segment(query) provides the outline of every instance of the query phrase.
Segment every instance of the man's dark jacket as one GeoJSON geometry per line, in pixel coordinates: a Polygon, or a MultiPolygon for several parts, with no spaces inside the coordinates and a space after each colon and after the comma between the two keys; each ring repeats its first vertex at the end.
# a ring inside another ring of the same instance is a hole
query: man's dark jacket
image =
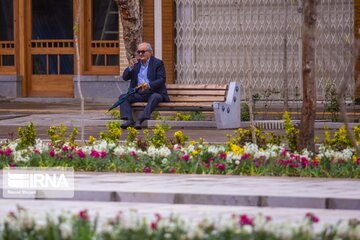
{"type": "MultiPolygon", "coordinates": [[[[165,84],[166,80],[166,75],[164,66],[163,61],[152,56],[151,55],[149,63],[147,76],[149,80],[150,89],[146,90],[150,93],[154,93],[155,92],[161,94],[163,97],[163,101],[167,102],[170,101],[169,97],[168,97],[166,88],[165,84]]],[[[130,88],[134,88],[137,86],[138,82],[138,74],[140,70],[141,64],[139,60],[134,66],[134,68],[130,71],[128,67],[124,70],[123,75],[123,80],[127,81],[131,80],[130,84],[130,88]]]]}

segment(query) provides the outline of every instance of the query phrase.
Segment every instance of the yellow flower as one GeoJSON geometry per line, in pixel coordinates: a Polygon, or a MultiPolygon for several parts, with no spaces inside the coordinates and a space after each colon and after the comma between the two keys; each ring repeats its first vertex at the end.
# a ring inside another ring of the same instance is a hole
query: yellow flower
{"type": "Polygon", "coordinates": [[[243,154],[244,153],[244,149],[238,145],[234,144],[231,144],[231,148],[230,148],[232,152],[236,154],[237,155],[243,154]]]}
{"type": "Polygon", "coordinates": [[[194,156],[196,156],[200,153],[196,150],[195,150],[190,153],[194,156]]]}
{"type": "Polygon", "coordinates": [[[96,138],[92,136],[89,136],[89,143],[92,144],[96,141],[96,138]]]}
{"type": "Polygon", "coordinates": [[[353,164],[354,163],[356,163],[357,162],[357,158],[354,154],[352,157],[353,164]]]}

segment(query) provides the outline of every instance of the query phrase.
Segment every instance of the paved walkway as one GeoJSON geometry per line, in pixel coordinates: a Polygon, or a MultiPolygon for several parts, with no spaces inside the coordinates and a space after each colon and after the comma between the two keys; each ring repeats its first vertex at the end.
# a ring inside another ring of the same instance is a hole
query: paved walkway
{"type": "Polygon", "coordinates": [[[5,216],[7,212],[15,209],[16,203],[43,217],[46,212],[53,211],[57,213],[65,210],[75,212],[86,208],[93,214],[98,213],[103,220],[109,217],[114,217],[117,211],[127,212],[131,209],[136,209],[140,215],[152,218],[155,213],[167,216],[172,213],[178,213],[182,217],[196,222],[206,216],[213,219],[220,217],[228,217],[232,214],[254,214],[261,213],[272,216],[275,221],[297,221],[303,218],[307,212],[311,212],[319,216],[321,220],[318,228],[327,223],[335,224],[340,219],[345,220],[355,218],[360,218],[360,181],[341,179],[322,179],[263,177],[251,177],[204,175],[164,175],[142,174],[100,173],[76,173],[75,182],[75,197],[71,199],[55,199],[39,200],[44,196],[40,192],[36,200],[12,199],[0,199],[0,218],[5,216]]]}
{"type": "MultiPolygon", "coordinates": [[[[90,135],[98,138],[100,130],[107,132],[106,125],[109,121],[114,120],[106,111],[110,103],[90,103],[86,104],[85,113],[82,120],[79,104],[76,100],[68,100],[64,102],[39,102],[35,100],[32,102],[26,102],[8,102],[0,101],[0,139],[6,139],[16,137],[18,128],[33,122],[37,130],[38,137],[43,138],[48,138],[47,132],[50,126],[55,125],[57,126],[61,123],[67,126],[69,132],[75,127],[80,128],[83,121],[85,127],[84,134],[86,140],[90,135]]],[[[223,130],[215,129],[215,122],[211,121],[204,121],[202,122],[190,122],[174,123],[178,125],[167,132],[168,137],[172,137],[175,131],[181,129],[186,136],[189,136],[189,140],[198,140],[200,136],[207,142],[218,143],[222,143],[227,140],[226,136],[228,133],[233,134],[233,129],[223,130]]],[[[123,131],[123,134],[119,140],[125,140],[127,135],[127,131],[123,131]]],[[[151,128],[157,123],[161,123],[161,121],[156,122],[152,121],[148,123],[151,128]]],[[[140,131],[139,136],[143,136],[142,131],[140,131]]]]}

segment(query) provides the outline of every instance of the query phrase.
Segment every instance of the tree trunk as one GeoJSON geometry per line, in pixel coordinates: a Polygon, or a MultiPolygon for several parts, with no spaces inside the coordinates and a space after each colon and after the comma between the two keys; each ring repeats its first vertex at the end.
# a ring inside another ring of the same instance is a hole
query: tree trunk
{"type": "Polygon", "coordinates": [[[314,152],[315,148],[314,139],[314,135],[316,112],[316,91],[315,68],[315,36],[317,15],[316,8],[318,0],[304,0],[304,19],[302,35],[303,47],[302,67],[303,77],[303,95],[302,112],[300,124],[300,134],[299,149],[301,150],[306,148],[307,149],[314,152]]]}
{"type": "Polygon", "coordinates": [[[121,20],[123,28],[123,35],[125,46],[127,58],[129,59],[133,58],[136,54],[138,44],[142,42],[142,7],[141,0],[115,0],[118,6],[120,12],[121,20]]]}

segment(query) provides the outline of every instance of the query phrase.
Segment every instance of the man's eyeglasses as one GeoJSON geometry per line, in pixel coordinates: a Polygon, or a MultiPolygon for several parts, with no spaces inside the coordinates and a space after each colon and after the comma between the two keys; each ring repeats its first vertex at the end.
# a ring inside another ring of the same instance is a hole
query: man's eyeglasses
{"type": "Polygon", "coordinates": [[[140,50],[142,51],[138,50],[137,52],[140,56],[140,54],[146,54],[144,53],[148,51],[146,50],[140,50]]]}

